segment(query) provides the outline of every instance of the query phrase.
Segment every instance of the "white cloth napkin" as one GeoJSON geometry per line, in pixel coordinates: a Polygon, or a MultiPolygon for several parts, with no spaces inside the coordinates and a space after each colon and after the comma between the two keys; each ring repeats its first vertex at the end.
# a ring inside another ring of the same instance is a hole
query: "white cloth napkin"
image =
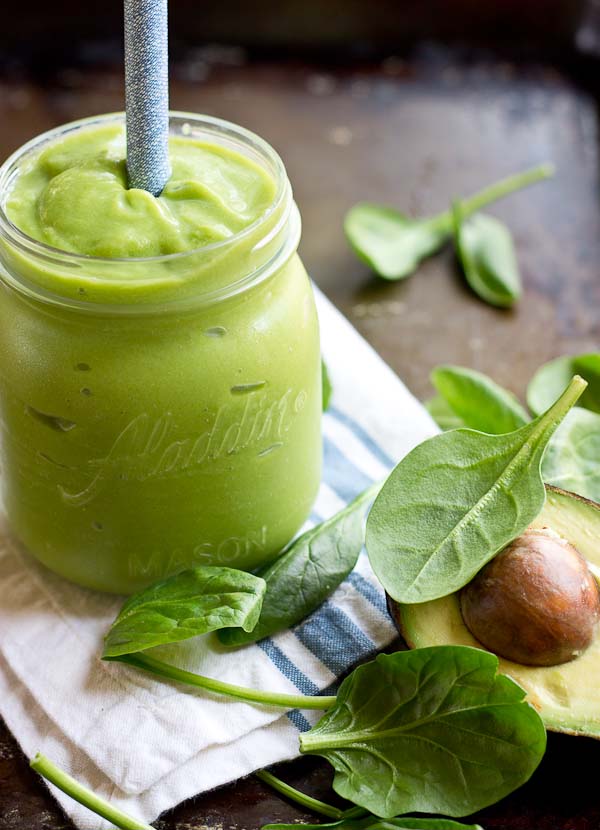
{"type": "MultiPolygon", "coordinates": [[[[121,600],[77,588],[48,572],[11,541],[4,524],[0,524],[0,712],[28,757],[40,750],[82,782],[138,818],[149,821],[182,800],[298,754],[298,730],[308,729],[318,715],[251,705],[157,681],[150,676],[116,663],[104,663],[99,659],[103,635],[119,609],[121,600]]],[[[397,459],[437,430],[427,413],[371,348],[317,290],[324,357],[328,365],[334,390],[332,407],[324,419],[324,479],[311,519],[312,523],[332,514],[372,481],[381,479],[397,459]]],[[[212,635],[166,649],[168,659],[196,672],[238,684],[275,691],[313,693],[328,687],[356,661],[387,645],[396,634],[385,612],[384,597],[363,552],[354,573],[321,608],[295,629],[235,652],[221,648],[212,635]]],[[[65,811],[82,830],[106,826],[84,808],[54,790],[65,811]]]]}

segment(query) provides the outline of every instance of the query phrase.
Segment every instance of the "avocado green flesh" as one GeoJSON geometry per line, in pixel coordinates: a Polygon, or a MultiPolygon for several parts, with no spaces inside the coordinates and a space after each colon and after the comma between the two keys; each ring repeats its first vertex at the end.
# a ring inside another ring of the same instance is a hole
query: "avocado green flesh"
{"type": "MultiPolygon", "coordinates": [[[[550,667],[530,667],[499,658],[499,670],[511,677],[527,691],[528,700],[539,712],[547,728],[551,730],[600,738],[600,632],[597,632],[594,640],[587,650],[572,662],[550,667]]],[[[449,644],[483,647],[470,633],[462,619],[457,593],[437,600],[413,605],[395,605],[393,609],[396,620],[408,645],[413,648],[449,644]]],[[[600,505],[555,488],[547,487],[547,501],[538,518],[531,525],[535,528],[549,527],[572,543],[588,561],[594,574],[598,575],[600,566],[600,505]]]]}

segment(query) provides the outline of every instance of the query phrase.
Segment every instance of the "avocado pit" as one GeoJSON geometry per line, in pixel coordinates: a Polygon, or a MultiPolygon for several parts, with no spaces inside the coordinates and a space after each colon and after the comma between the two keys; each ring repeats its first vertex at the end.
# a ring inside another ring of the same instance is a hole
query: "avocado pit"
{"type": "Polygon", "coordinates": [[[460,609],[465,624],[473,636],[487,649],[508,660],[530,666],[552,666],[570,661],[579,656],[592,643],[600,615],[600,596],[597,583],[586,562],[574,546],[549,528],[528,530],[512,542],[484,567],[460,593],[460,609]]]}

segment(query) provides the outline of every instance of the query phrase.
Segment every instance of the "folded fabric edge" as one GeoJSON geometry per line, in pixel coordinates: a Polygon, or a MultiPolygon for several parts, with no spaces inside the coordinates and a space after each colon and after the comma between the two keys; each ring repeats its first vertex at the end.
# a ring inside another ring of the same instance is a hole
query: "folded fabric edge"
{"type": "MultiPolygon", "coordinates": [[[[201,792],[206,792],[247,776],[257,770],[278,762],[290,760],[298,755],[298,731],[287,716],[283,715],[275,722],[252,731],[237,742],[235,753],[232,757],[229,747],[213,747],[198,753],[146,791],[134,796],[125,794],[107,778],[79,747],[74,746],[38,707],[28,690],[20,683],[0,657],[0,693],[8,702],[5,711],[5,721],[10,731],[18,724],[20,734],[19,743],[27,756],[31,757],[40,750],[84,784],[122,809],[147,822],[154,821],[159,815],[201,792]]],[[[80,830],[108,830],[112,825],[101,820],[51,785],[50,790],[65,812],[80,830]]]]}
{"type": "MultiPolygon", "coordinates": [[[[181,743],[206,741],[199,751],[230,748],[252,731],[246,727],[249,722],[254,724],[254,729],[263,727],[280,719],[282,710],[227,699],[207,692],[183,689],[169,699],[169,711],[158,721],[156,712],[137,705],[135,698],[124,696],[78,732],[77,718],[65,725],[35,699],[35,710],[31,710],[24,716],[31,720],[33,711],[44,714],[45,718],[59,728],[65,739],[77,746],[103,774],[125,793],[135,796],[156,785],[168,774],[187,762],[196,750],[181,743]],[[217,726],[220,715],[225,716],[230,729],[220,732],[217,726]],[[160,751],[148,753],[147,746],[153,743],[160,751]],[[208,722],[211,728],[208,740],[205,727],[208,722]],[[200,719],[199,706],[204,710],[204,719],[200,719]],[[235,723],[237,731],[231,732],[235,723]]],[[[297,694],[297,689],[262,650],[258,649],[254,659],[262,666],[260,672],[269,687],[286,693],[297,694]]],[[[3,660],[0,664],[0,674],[5,665],[21,686],[29,688],[29,683],[24,681],[15,654],[5,641],[3,660]]],[[[20,724],[16,724],[13,732],[20,741],[20,724]]],[[[138,671],[121,665],[123,673],[138,671]]],[[[7,703],[4,699],[1,714],[6,715],[7,703]]]]}

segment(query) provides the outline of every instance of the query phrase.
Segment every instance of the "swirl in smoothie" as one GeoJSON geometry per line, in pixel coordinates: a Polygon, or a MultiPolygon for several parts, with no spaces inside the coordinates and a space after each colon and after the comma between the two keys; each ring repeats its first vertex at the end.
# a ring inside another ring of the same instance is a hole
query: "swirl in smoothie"
{"type": "Polygon", "coordinates": [[[5,203],[6,214],[20,230],[37,240],[64,251],[99,257],[147,257],[191,251],[233,236],[259,219],[274,201],[275,183],[267,171],[249,158],[227,147],[188,137],[172,136],[170,142],[171,177],[159,197],[140,189],[127,189],[125,133],[121,125],[112,124],[78,132],[52,143],[22,169],[5,203]]]}

